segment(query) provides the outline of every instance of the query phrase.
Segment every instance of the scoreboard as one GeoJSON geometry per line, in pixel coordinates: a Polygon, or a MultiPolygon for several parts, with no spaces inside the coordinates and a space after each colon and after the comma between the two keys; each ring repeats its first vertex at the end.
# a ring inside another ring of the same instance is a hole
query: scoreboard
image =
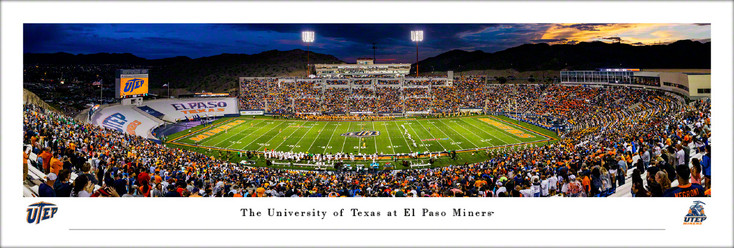
{"type": "Polygon", "coordinates": [[[123,98],[144,96],[148,94],[149,85],[148,69],[120,69],[116,71],[115,84],[115,94],[117,98],[123,98]]]}

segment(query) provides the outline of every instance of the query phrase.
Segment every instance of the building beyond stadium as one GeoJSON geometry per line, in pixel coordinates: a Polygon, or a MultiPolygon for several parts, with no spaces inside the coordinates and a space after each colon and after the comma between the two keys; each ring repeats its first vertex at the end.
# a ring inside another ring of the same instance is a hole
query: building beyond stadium
{"type": "Polygon", "coordinates": [[[609,86],[620,85],[650,89],[657,89],[675,93],[692,99],[705,98],[710,97],[711,89],[711,78],[710,69],[648,69],[644,70],[638,69],[604,68],[595,71],[591,70],[581,71],[561,71],[561,83],[571,85],[584,85],[609,86]]]}
{"type": "Polygon", "coordinates": [[[317,77],[363,77],[382,76],[403,77],[409,73],[411,65],[409,64],[375,64],[373,59],[365,58],[358,58],[356,64],[316,64],[314,65],[317,77]]]}

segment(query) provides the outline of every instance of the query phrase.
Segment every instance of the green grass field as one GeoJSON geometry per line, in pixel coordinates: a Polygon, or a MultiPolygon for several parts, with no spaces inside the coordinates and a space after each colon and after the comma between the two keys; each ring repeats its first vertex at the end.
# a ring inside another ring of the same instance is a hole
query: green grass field
{"type": "Polygon", "coordinates": [[[502,116],[472,116],[434,119],[423,118],[413,119],[400,119],[392,121],[311,121],[275,119],[267,117],[238,117],[219,120],[212,125],[192,129],[190,133],[186,131],[169,136],[168,143],[194,149],[198,146],[219,150],[238,151],[261,151],[268,150],[316,153],[332,153],[372,154],[376,153],[386,155],[420,152],[458,151],[531,144],[542,145],[557,139],[555,133],[526,123],[518,122],[502,116]],[[375,136],[359,137],[360,134],[372,134],[375,136]],[[353,136],[343,136],[349,133],[353,136]]]}

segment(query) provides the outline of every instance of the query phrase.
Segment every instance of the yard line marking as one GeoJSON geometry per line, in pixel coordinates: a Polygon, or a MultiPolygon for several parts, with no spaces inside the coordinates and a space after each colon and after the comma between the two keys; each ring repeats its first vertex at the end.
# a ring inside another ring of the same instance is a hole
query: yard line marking
{"type": "MultiPolygon", "coordinates": [[[[510,144],[512,143],[508,142],[505,140],[493,135],[493,134],[487,132],[483,129],[476,126],[468,122],[463,120],[465,118],[460,118],[462,121],[478,129],[483,131],[484,132],[488,134],[490,134],[490,136],[494,137],[506,144],[510,144]]],[[[472,119],[474,118],[470,118],[468,119],[472,119]]],[[[495,129],[494,127],[493,129],[495,129]]]]}
{"type": "MultiPolygon", "coordinates": [[[[430,121],[427,121],[430,123],[440,131],[451,140],[453,145],[453,142],[457,142],[450,137],[452,136],[447,135],[443,130],[436,125],[430,121]]],[[[463,146],[459,145],[456,145],[459,147],[459,151],[460,150],[464,149],[463,146]]],[[[469,139],[470,143],[471,143],[476,147],[475,143],[474,145],[469,139]]],[[[460,134],[462,137],[464,136],[460,134]]],[[[465,136],[464,138],[466,139],[465,136]]],[[[438,121],[437,119],[436,121],[438,121]]]]}
{"type": "MultiPolygon", "coordinates": [[[[269,130],[263,133],[259,136],[256,138],[252,139],[252,141],[247,144],[241,148],[244,149],[255,141],[262,137],[266,134],[268,133],[277,127],[281,125],[282,125],[282,123],[277,125],[274,126],[269,130]]],[[[261,127],[255,131],[259,131],[262,127],[261,127]]],[[[257,149],[256,150],[257,152],[257,149]]]]}
{"type": "MultiPolygon", "coordinates": [[[[443,124],[447,127],[452,130],[456,133],[460,134],[461,138],[462,137],[470,143],[476,148],[478,148],[481,146],[478,146],[465,136],[461,133],[452,128],[451,125],[444,122],[445,118],[444,120],[441,120],[442,124],[443,124]]],[[[482,138],[470,131],[465,129],[467,131],[473,134],[481,139],[482,138]]],[[[436,126],[435,123],[434,126],[436,126]]],[[[463,150],[463,147],[462,148],[463,150]]]]}
{"type": "MultiPolygon", "coordinates": [[[[387,135],[390,142],[393,153],[391,154],[396,154],[395,152],[394,145],[391,140],[391,138],[389,132],[389,128],[386,127],[386,126],[382,126],[386,128],[387,135]]],[[[374,125],[374,121],[373,124],[373,128],[375,128],[374,125]]]]}
{"type": "Polygon", "coordinates": [[[277,148],[281,148],[279,147],[283,145],[282,144],[296,132],[300,129],[298,128],[293,128],[294,130],[290,135],[286,137],[287,138],[283,140],[275,149],[277,151],[281,151],[277,148]]]}
{"type": "MultiPolygon", "coordinates": [[[[341,153],[344,153],[344,149],[346,141],[348,137],[349,136],[344,136],[344,139],[343,144],[341,149],[341,153]]],[[[347,132],[350,132],[351,128],[351,123],[353,122],[349,122],[349,125],[347,129],[347,132]]]]}
{"type": "MultiPolygon", "coordinates": [[[[314,137],[308,134],[312,132],[318,129],[313,127],[315,126],[318,125],[321,125],[322,122],[315,121],[312,125],[313,125],[312,128],[307,131],[302,138],[305,137],[314,137]]],[[[299,143],[303,141],[300,141],[296,143],[296,145],[301,144],[299,143]]],[[[309,153],[309,151],[307,150],[304,152],[309,153]]],[[[326,125],[325,123],[324,125],[326,125]]],[[[309,148],[310,150],[310,147],[309,148]]]]}
{"type": "MultiPolygon", "coordinates": [[[[267,144],[276,137],[279,135],[273,135],[269,140],[264,143],[265,144],[267,144]]],[[[282,123],[278,125],[279,128],[281,124],[286,124],[290,121],[282,121],[282,123]]],[[[261,146],[256,150],[259,150],[263,148],[265,146],[261,146]]],[[[256,140],[260,138],[259,136],[257,139],[254,140],[256,140]]],[[[261,136],[262,138],[262,135],[261,136]]]]}
{"type": "Polygon", "coordinates": [[[320,135],[321,133],[329,123],[327,121],[326,123],[319,132],[317,137],[313,138],[312,144],[310,145],[308,150],[307,151],[309,154],[311,151],[311,149],[313,145],[320,135]]]}
{"type": "MultiPolygon", "coordinates": [[[[313,124],[301,137],[294,145],[289,152],[292,152],[294,148],[298,145],[303,138],[303,137],[307,136],[307,135],[313,128],[313,124]]],[[[306,125],[311,122],[308,121],[303,124],[306,125]]]]}
{"type": "Polygon", "coordinates": [[[332,133],[329,140],[324,146],[325,147],[324,150],[323,154],[325,154],[327,149],[328,148],[332,138],[333,138],[333,135],[338,127],[338,125],[336,125],[336,126],[332,132],[332,133]]]}
{"type": "MultiPolygon", "coordinates": [[[[228,134],[226,133],[229,131],[235,132],[235,130],[238,130],[242,128],[243,126],[246,127],[244,130],[238,131],[232,135],[217,143],[212,146],[215,147],[219,147],[219,143],[220,144],[230,139],[239,135],[240,134],[239,132],[247,130],[252,127],[248,127],[244,124],[247,124],[251,122],[249,121],[245,121],[247,122],[242,123],[238,126],[227,131],[222,133],[228,134]]],[[[262,120],[259,121],[262,122],[262,120]]]]}
{"type": "MultiPolygon", "coordinates": [[[[406,135],[401,135],[405,141],[406,145],[411,153],[413,152],[411,148],[409,143],[405,137],[405,136],[406,135]]],[[[397,125],[397,122],[393,121],[392,121],[395,125],[401,132],[400,133],[402,134],[402,129],[399,128],[401,127],[397,125]]]]}
{"type": "MultiPolygon", "coordinates": [[[[236,138],[237,141],[239,141],[246,138],[260,130],[260,129],[264,127],[265,126],[259,126],[259,127],[248,134],[244,136],[241,137],[239,133],[229,138],[236,138]]],[[[228,149],[234,145],[234,143],[233,143],[229,145],[224,149],[228,149]]],[[[252,128],[250,127],[245,130],[252,128]]],[[[264,120],[260,121],[263,122],[264,122],[264,120]]],[[[254,128],[254,123],[253,126],[254,128]]],[[[242,148],[244,148],[243,146],[242,148]]]]}
{"type": "MultiPolygon", "coordinates": [[[[466,128],[463,124],[462,126],[458,121],[455,123],[459,124],[459,125],[462,129],[466,130],[471,133],[483,140],[483,137],[480,136],[466,128]]],[[[475,128],[487,134],[488,134],[499,141],[499,139],[490,133],[489,133],[482,129],[475,127],[473,128],[475,128]]],[[[468,123],[462,120],[465,118],[456,118],[463,122],[468,124],[468,123]]],[[[489,144],[494,146],[495,145],[491,142],[489,142],[489,144]]],[[[469,125],[471,125],[470,123],[469,125]]]]}
{"type": "MultiPolygon", "coordinates": [[[[417,120],[414,122],[417,122],[424,130],[424,131],[428,132],[431,136],[432,137],[435,139],[436,139],[434,135],[425,129],[425,127],[420,123],[421,122],[417,120]]],[[[439,142],[441,141],[436,140],[437,144],[438,142],[444,150],[448,150],[439,142]]]]}
{"type": "MultiPolygon", "coordinates": [[[[375,145],[375,153],[380,154],[380,152],[376,149],[378,149],[376,139],[377,141],[377,136],[373,136],[372,138],[373,138],[375,145]]],[[[374,124],[374,121],[370,121],[372,122],[373,130],[375,131],[377,130],[374,124]]],[[[393,155],[394,153],[394,148],[392,149],[393,151],[393,155]]],[[[392,143],[390,139],[391,145],[392,148],[392,143]]],[[[388,137],[389,139],[389,136],[388,137]]]]}
{"type": "MultiPolygon", "coordinates": [[[[408,125],[412,128],[411,129],[418,139],[423,146],[421,147],[426,147],[425,144],[425,143],[422,138],[418,135],[414,128],[412,126],[414,125],[408,125]]],[[[406,121],[405,123],[407,124],[408,122],[406,121]]],[[[407,127],[406,130],[407,132],[407,127]]],[[[418,151],[420,151],[419,149],[418,151]]]]}
{"type": "MultiPolygon", "coordinates": [[[[501,131],[502,133],[518,142],[518,143],[522,143],[524,142],[514,137],[514,135],[508,132],[503,130],[496,126],[490,124],[490,123],[482,121],[484,123],[487,125],[492,127],[496,129],[501,131]]],[[[496,119],[492,118],[493,120],[497,121],[496,119]]],[[[477,120],[480,121],[482,120],[477,120]]]]}

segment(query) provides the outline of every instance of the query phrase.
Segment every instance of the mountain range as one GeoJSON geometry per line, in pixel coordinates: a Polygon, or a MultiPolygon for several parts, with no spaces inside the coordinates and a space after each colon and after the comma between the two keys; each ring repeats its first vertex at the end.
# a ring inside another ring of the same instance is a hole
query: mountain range
{"type": "MultiPolygon", "coordinates": [[[[453,50],[419,61],[420,71],[441,71],[500,70],[511,69],[519,71],[562,70],[591,70],[610,67],[619,68],[681,68],[692,69],[711,68],[711,43],[687,40],[682,40],[664,45],[635,46],[626,44],[597,42],[583,42],[571,45],[527,44],[492,53],[476,51],[453,50]]],[[[102,69],[77,71],[77,73],[88,73],[93,76],[98,75],[108,82],[114,82],[114,68],[150,68],[150,80],[151,88],[157,88],[168,82],[176,88],[184,88],[194,92],[202,90],[220,92],[236,88],[237,78],[243,76],[263,77],[268,76],[301,76],[305,74],[306,54],[304,50],[296,49],[287,51],[271,50],[256,54],[224,54],[194,59],[182,56],[160,59],[146,59],[127,53],[70,54],[66,53],[24,54],[24,64],[26,68],[33,69],[33,65],[42,65],[46,68],[58,65],[109,65],[102,69]]],[[[309,63],[345,63],[335,56],[309,52],[309,63]]],[[[40,77],[54,77],[41,73],[31,71],[25,73],[24,82],[39,81],[40,77]]],[[[83,75],[74,75],[79,78],[90,78],[83,75]]],[[[72,72],[60,75],[68,77],[72,72]]]]}

